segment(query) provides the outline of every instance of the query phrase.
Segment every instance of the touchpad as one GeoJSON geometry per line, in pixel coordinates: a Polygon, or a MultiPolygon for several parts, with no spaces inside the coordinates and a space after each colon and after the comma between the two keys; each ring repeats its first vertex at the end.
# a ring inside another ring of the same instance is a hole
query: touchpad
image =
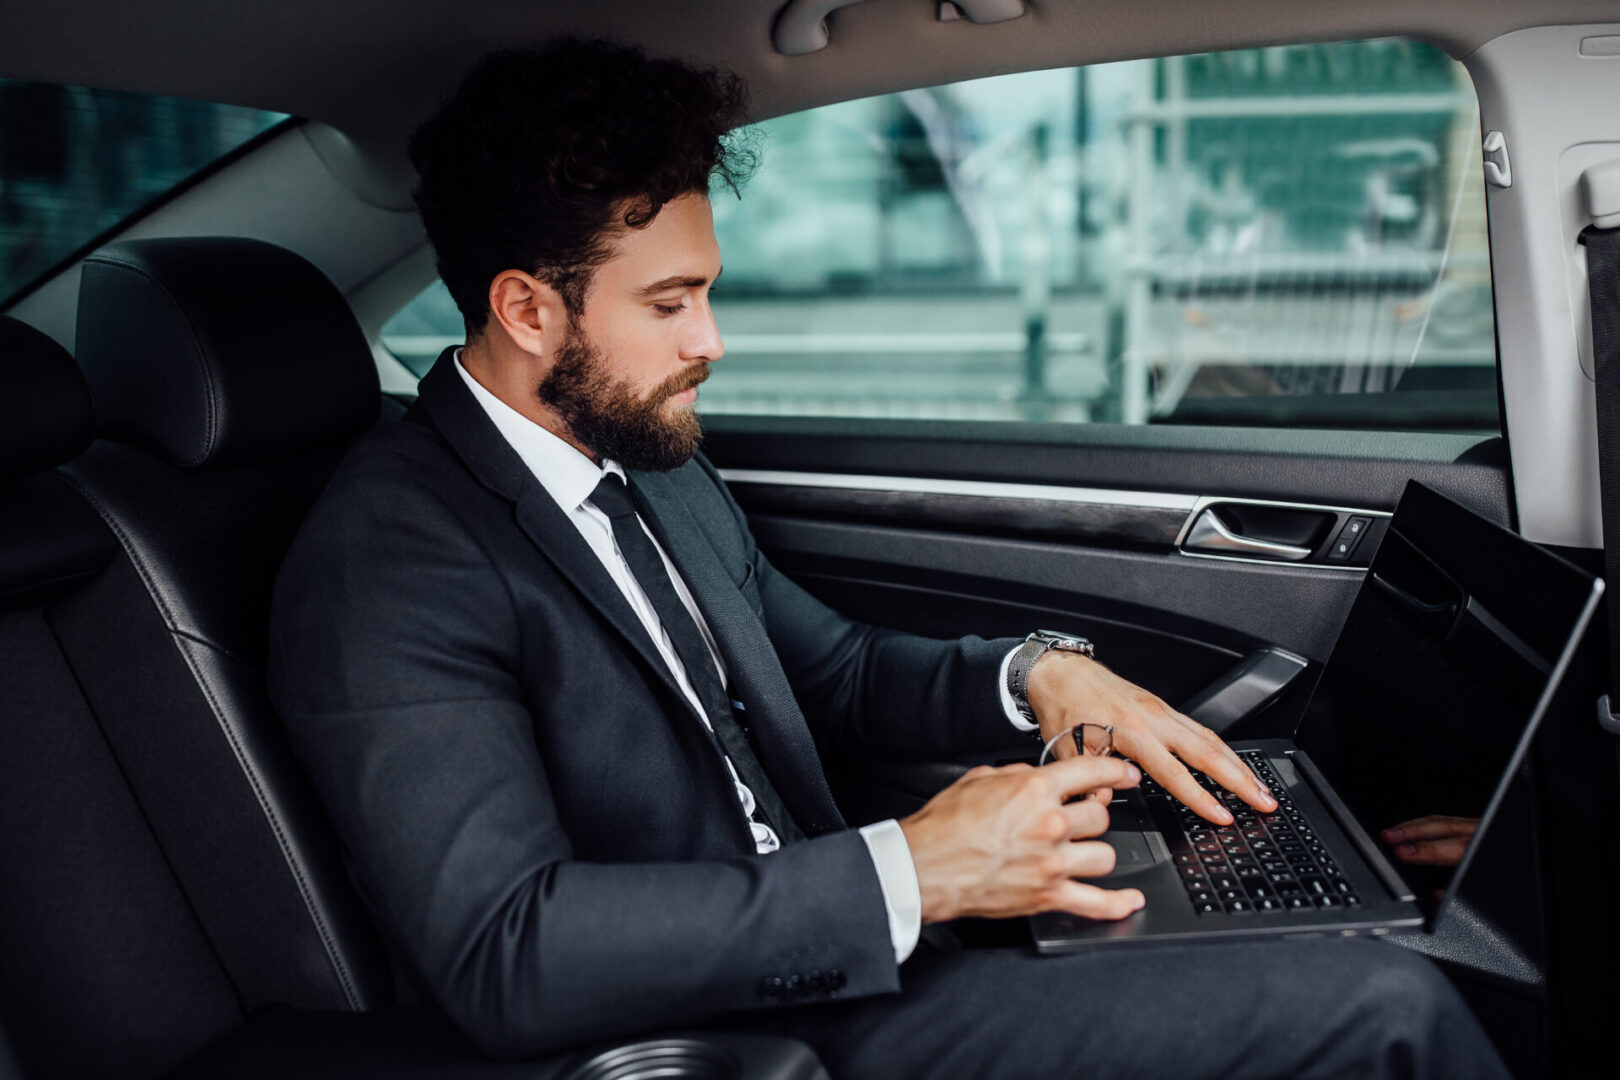
{"type": "Polygon", "coordinates": [[[1141,828],[1134,807],[1119,800],[1109,807],[1112,828],[1101,838],[1116,850],[1116,867],[1110,877],[1128,875],[1152,868],[1158,861],[1141,828]]]}

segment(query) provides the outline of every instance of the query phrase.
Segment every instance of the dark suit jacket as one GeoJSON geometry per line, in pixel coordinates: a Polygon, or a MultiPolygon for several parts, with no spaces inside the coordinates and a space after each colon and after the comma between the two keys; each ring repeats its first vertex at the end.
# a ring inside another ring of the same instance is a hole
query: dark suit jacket
{"type": "Polygon", "coordinates": [[[1009,641],[933,641],[852,622],[829,609],[777,572],[757,550],[740,509],[702,457],[668,474],[632,474],[646,498],[643,512],[707,616],[730,674],[730,695],[746,705],[759,758],[810,840],[758,857],[723,762],[634,613],[576,529],[501,436],[456,373],[448,351],[424,380],[406,420],[376,431],[349,456],[305,523],[278,580],[271,639],[271,691],[345,847],[351,873],[397,958],[410,966],[470,1036],[491,1054],[524,1054],[642,1028],[703,1021],[729,1012],[897,991],[899,984],[879,882],[861,837],[844,826],[828,794],[814,744],[856,757],[959,752],[1016,742],[1000,707],[994,678],[1009,641]]]}

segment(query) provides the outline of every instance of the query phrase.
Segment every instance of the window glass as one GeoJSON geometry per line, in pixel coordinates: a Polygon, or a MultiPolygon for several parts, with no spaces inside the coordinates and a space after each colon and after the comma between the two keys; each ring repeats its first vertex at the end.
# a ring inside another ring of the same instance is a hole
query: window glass
{"type": "MultiPolygon", "coordinates": [[[[740,199],[716,189],[713,208],[726,271],[713,299],[727,351],[699,398],[703,412],[769,415],[1235,424],[1498,430],[1494,331],[1476,101],[1463,67],[1426,44],[1384,40],[1246,50],[1009,75],[853,101],[773,119],[752,128],[762,164],[740,199]]],[[[385,342],[420,370],[461,327],[446,294],[435,287],[384,330],[385,342]]]]}
{"type": "Polygon", "coordinates": [[[164,97],[0,79],[0,301],[7,299],[50,268],[206,166],[285,118],[285,114],[164,97]]]}

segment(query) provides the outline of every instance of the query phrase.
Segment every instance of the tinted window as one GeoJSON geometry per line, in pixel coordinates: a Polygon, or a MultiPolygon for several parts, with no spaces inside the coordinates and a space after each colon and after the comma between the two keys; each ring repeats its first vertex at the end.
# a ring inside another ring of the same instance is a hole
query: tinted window
{"type": "Polygon", "coordinates": [[[0,302],[182,181],[284,118],[284,114],[172,98],[0,79],[0,302]]]}
{"type": "MultiPolygon", "coordinates": [[[[1498,429],[1492,306],[1476,103],[1464,69],[1435,48],[1399,40],[1228,52],[1010,75],[848,102],[774,119],[754,128],[763,163],[740,200],[721,190],[713,198],[726,273],[713,299],[728,351],[702,392],[702,410],[748,414],[1498,429]]],[[[419,368],[461,328],[446,294],[435,289],[384,330],[386,343],[419,368]]]]}

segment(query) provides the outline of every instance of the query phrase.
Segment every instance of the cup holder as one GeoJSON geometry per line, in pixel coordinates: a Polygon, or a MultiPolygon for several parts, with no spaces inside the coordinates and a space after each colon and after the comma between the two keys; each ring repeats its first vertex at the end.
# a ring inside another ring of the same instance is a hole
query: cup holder
{"type": "Polygon", "coordinates": [[[741,1064],[731,1052],[717,1045],[692,1039],[662,1039],[631,1044],[611,1049],[596,1055],[566,1076],[566,1080],[740,1080],[741,1064]]]}

